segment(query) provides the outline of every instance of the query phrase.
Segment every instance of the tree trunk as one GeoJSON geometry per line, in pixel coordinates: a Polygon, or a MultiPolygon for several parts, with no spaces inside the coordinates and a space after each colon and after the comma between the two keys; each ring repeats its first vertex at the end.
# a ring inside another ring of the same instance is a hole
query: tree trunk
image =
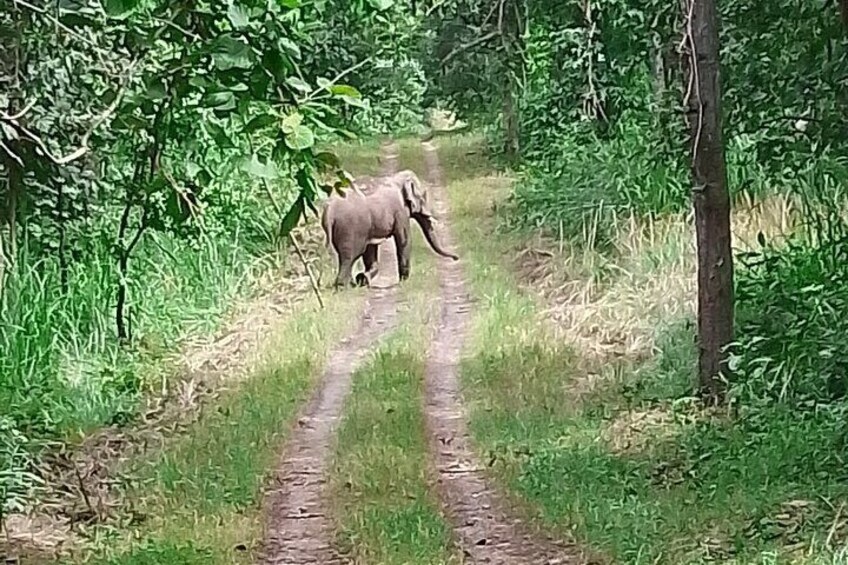
{"type": "Polygon", "coordinates": [[[4,245],[4,237],[3,228],[0,224],[0,310],[2,310],[4,302],[5,274],[6,259],[4,245]]]}
{"type": "MultiPolygon", "coordinates": [[[[17,232],[19,203],[22,192],[23,172],[18,164],[12,159],[6,159],[7,171],[7,182],[6,215],[5,220],[8,227],[9,248],[8,252],[10,260],[14,261],[17,254],[18,242],[17,232]]],[[[15,144],[11,146],[16,152],[19,144],[15,144]]]]}
{"type": "Polygon", "coordinates": [[[840,0],[840,8],[842,23],[848,31],[848,0],[840,0]]]}
{"type": "Polygon", "coordinates": [[[503,107],[504,147],[505,156],[510,163],[515,162],[518,157],[520,149],[519,136],[519,128],[514,89],[512,80],[506,79],[503,94],[503,107]]]}
{"type": "Polygon", "coordinates": [[[524,72],[523,45],[523,32],[525,25],[522,8],[517,1],[504,0],[500,5],[498,20],[501,31],[501,44],[503,55],[504,85],[502,93],[502,118],[504,130],[504,149],[505,155],[509,162],[515,162],[520,156],[520,129],[518,96],[521,88],[520,82],[524,72]]]}
{"type": "Polygon", "coordinates": [[[55,210],[56,214],[56,218],[59,234],[58,251],[57,249],[59,263],[60,277],[60,284],[63,295],[68,293],[68,274],[67,249],[67,238],[64,209],[64,182],[59,182],[57,186],[57,197],[55,210]]]}
{"type": "Polygon", "coordinates": [[[688,20],[689,35],[687,39],[688,57],[685,63],[686,69],[687,115],[691,136],[693,195],[697,240],[698,264],[698,307],[699,383],[702,395],[710,404],[723,401],[724,389],[720,376],[726,369],[726,355],[724,349],[732,340],[734,312],[733,279],[733,260],[731,248],[730,207],[721,121],[718,22],[715,0],[686,0],[684,4],[684,15],[688,20]]]}

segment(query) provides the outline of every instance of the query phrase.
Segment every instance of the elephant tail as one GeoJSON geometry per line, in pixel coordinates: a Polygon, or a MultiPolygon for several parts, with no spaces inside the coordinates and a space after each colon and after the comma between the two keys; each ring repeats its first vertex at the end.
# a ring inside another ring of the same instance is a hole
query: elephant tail
{"type": "Polygon", "coordinates": [[[328,249],[330,248],[333,223],[330,215],[326,209],[322,215],[322,227],[325,234],[325,240],[324,244],[328,249]]]}

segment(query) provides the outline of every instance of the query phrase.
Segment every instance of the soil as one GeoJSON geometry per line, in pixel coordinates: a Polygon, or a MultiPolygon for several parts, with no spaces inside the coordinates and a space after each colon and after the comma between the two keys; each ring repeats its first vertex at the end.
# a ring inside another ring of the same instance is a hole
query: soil
{"type": "MultiPolygon", "coordinates": [[[[334,548],[330,521],[325,511],[324,492],[336,428],[352,383],[352,375],[369,352],[373,351],[377,341],[391,329],[395,322],[397,307],[397,264],[394,243],[390,239],[381,246],[381,269],[373,284],[357,330],[332,352],[319,389],[292,432],[276,473],[273,486],[267,494],[268,506],[267,528],[262,561],[270,565],[332,564],[347,562],[334,548]]],[[[397,171],[397,150],[393,145],[383,146],[382,162],[385,174],[397,171]]]]}
{"type": "MultiPolygon", "coordinates": [[[[493,489],[486,475],[485,468],[475,454],[467,429],[458,378],[458,369],[472,306],[472,302],[465,286],[461,262],[440,262],[441,315],[438,328],[427,357],[426,382],[426,413],[432,452],[438,474],[439,493],[446,513],[451,521],[459,544],[467,562],[511,565],[528,564],[571,564],[586,563],[587,559],[577,546],[537,533],[513,513],[493,489]]],[[[446,220],[442,179],[436,148],[424,142],[425,155],[429,178],[439,215],[446,220]]],[[[450,249],[452,242],[448,221],[443,221],[439,235],[446,248],[450,249]]]]}

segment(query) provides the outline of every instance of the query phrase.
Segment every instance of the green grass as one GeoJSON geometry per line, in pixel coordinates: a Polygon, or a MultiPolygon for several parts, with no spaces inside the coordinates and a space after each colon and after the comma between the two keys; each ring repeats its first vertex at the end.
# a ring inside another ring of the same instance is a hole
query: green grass
{"type": "Polygon", "coordinates": [[[207,406],[198,421],[163,447],[127,470],[133,479],[126,496],[134,514],[146,518],[140,524],[111,532],[97,531],[102,538],[88,554],[79,556],[78,562],[103,563],[219,563],[250,562],[262,535],[260,506],[263,486],[275,465],[278,454],[299,408],[309,397],[330,348],[352,327],[364,295],[360,290],[327,297],[327,311],[308,306],[269,336],[266,356],[243,382],[237,383],[217,401],[207,406]],[[328,324],[326,319],[347,321],[343,324],[328,324]]]}
{"type": "MultiPolygon", "coordinates": [[[[491,205],[508,195],[510,180],[488,176],[468,180],[464,155],[469,142],[440,143],[452,204],[452,217],[477,303],[472,335],[462,372],[463,388],[470,409],[471,429],[479,449],[495,461],[492,471],[519,508],[544,525],[567,535],[621,563],[842,563],[845,558],[833,553],[846,540],[842,503],[848,496],[844,466],[844,413],[824,411],[803,415],[776,407],[752,417],[703,411],[688,399],[695,356],[691,323],[667,316],[680,310],[657,308],[654,302],[666,299],[660,292],[635,296],[641,287],[622,284],[618,279],[650,280],[634,269],[639,265],[655,278],[669,277],[668,267],[684,261],[649,261],[635,255],[612,258],[628,268],[607,268],[600,285],[582,299],[606,304],[587,320],[601,337],[616,315],[626,317],[642,311],[652,328],[652,340],[661,353],[637,360],[591,359],[582,342],[570,341],[575,329],[555,327],[545,316],[539,297],[520,290],[511,255],[519,242],[518,235],[490,236],[497,228],[491,205]],[[586,367],[600,368],[599,381],[588,387],[586,367]]],[[[556,272],[574,265],[567,257],[549,267],[556,272]]],[[[569,305],[572,310],[589,308],[582,300],[569,305]]],[[[647,252],[645,248],[632,246],[633,253],[647,252]]],[[[655,245],[667,247],[660,237],[655,245]]]]}
{"type": "Polygon", "coordinates": [[[346,170],[354,172],[359,175],[375,175],[380,173],[382,169],[379,159],[381,143],[379,139],[370,139],[347,143],[332,148],[339,158],[342,165],[346,170]]]}
{"type": "Polygon", "coordinates": [[[174,364],[169,362],[185,338],[209,335],[218,329],[225,314],[257,288],[257,280],[264,271],[279,265],[279,259],[258,258],[246,249],[243,241],[203,240],[198,249],[151,234],[140,248],[132,267],[130,319],[136,340],[131,347],[121,347],[115,338],[113,309],[116,275],[114,262],[105,247],[94,245],[89,260],[69,265],[67,292],[62,293],[58,267],[50,261],[35,263],[23,254],[6,276],[6,287],[0,310],[0,401],[19,428],[36,437],[69,438],[104,425],[123,425],[134,417],[137,401],[152,383],[160,387],[162,377],[174,372],[174,364]]]}
{"type": "Polygon", "coordinates": [[[450,529],[440,514],[435,496],[428,488],[427,446],[421,409],[424,364],[419,340],[412,340],[410,333],[402,332],[376,354],[370,363],[355,374],[356,383],[340,428],[331,485],[334,500],[335,520],[339,526],[337,541],[340,548],[358,563],[403,564],[440,564],[457,562],[452,550],[450,529]]]}

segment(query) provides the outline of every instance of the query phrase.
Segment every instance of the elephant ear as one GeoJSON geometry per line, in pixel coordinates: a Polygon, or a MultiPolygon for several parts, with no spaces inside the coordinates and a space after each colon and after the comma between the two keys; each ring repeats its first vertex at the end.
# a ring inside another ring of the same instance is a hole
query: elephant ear
{"type": "Polygon", "coordinates": [[[423,199],[422,192],[414,177],[408,177],[403,180],[401,188],[402,195],[405,202],[412,214],[419,214],[423,212],[425,203],[423,199]]]}

